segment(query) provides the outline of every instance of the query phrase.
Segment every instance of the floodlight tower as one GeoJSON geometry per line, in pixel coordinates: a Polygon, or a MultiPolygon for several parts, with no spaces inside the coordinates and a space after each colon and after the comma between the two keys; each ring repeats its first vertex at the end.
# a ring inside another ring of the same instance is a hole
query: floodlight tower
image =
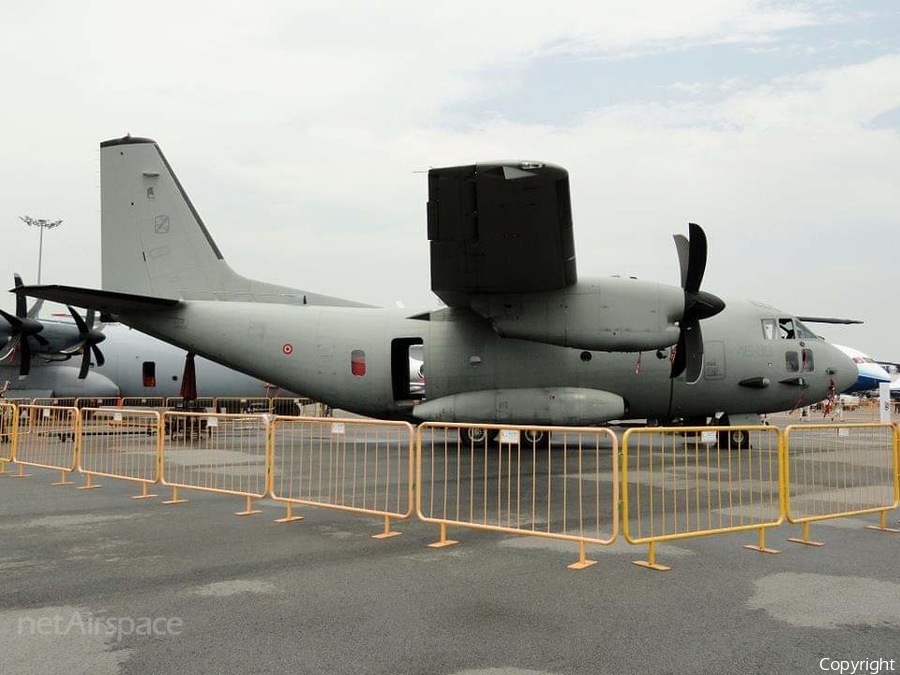
{"type": "Polygon", "coordinates": [[[50,221],[45,219],[34,219],[27,215],[19,217],[26,225],[39,227],[40,231],[39,256],[38,265],[37,282],[38,286],[41,282],[42,251],[43,233],[45,229],[53,229],[61,225],[63,221],[61,220],[50,221]]]}

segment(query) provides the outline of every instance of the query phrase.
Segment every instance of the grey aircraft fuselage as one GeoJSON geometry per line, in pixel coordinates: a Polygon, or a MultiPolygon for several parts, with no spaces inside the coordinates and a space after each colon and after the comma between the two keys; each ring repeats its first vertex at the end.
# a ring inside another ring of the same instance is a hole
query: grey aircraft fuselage
{"type": "MultiPolygon", "coordinates": [[[[341,408],[377,417],[412,419],[414,402],[397,390],[399,368],[391,360],[405,358],[405,352],[392,354],[391,340],[421,340],[424,348],[425,398],[440,398],[462,393],[503,389],[582,388],[616,393],[626,401],[626,417],[661,419],[706,417],[716,412],[767,413],[809,404],[827,397],[833,382],[837,392],[855,381],[855,368],[841,352],[819,338],[787,339],[764,336],[762,321],[797,321],[790,315],[757,302],[730,300],[722,314],[704,321],[704,373],[700,380],[689,385],[683,376],[670,381],[669,350],[634,353],[591,352],[530,341],[502,338],[479,317],[465,310],[444,309],[431,314],[430,320],[410,319],[409,310],[371,308],[280,305],[228,302],[228,327],[223,329],[220,301],[191,301],[172,310],[120,316],[125,323],[199,354],[341,408]],[[354,354],[365,367],[353,369],[354,354]]],[[[507,421],[522,422],[511,409],[507,421]]],[[[489,419],[472,419],[468,421],[500,421],[493,412],[489,419]]]]}

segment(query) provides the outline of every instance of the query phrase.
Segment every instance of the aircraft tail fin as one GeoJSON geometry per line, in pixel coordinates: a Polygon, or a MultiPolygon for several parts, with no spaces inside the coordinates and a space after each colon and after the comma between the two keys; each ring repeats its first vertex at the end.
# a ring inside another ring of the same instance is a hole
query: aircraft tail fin
{"type": "Polygon", "coordinates": [[[107,291],[172,299],[265,302],[285,304],[323,304],[353,306],[357,303],[249,279],[238,274],[231,269],[155,140],[130,136],[101,142],[101,193],[102,287],[107,291]]]}

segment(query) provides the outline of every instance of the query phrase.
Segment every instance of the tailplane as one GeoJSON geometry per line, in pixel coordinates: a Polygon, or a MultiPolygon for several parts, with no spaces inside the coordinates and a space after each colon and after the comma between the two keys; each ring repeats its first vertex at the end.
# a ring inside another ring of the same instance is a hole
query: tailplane
{"type": "Polygon", "coordinates": [[[347,306],[361,306],[358,303],[250,279],[236,273],[229,266],[159,147],[152,139],[128,136],[101,143],[101,190],[102,284],[105,291],[173,299],[234,301],[347,306]]]}

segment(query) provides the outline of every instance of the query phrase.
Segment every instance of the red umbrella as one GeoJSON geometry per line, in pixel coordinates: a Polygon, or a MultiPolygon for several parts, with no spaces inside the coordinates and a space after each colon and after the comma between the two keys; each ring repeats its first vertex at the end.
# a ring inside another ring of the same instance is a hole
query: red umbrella
{"type": "Polygon", "coordinates": [[[197,382],[195,368],[195,353],[188,352],[186,356],[185,364],[180,391],[180,395],[185,403],[197,399],[197,382]]]}

